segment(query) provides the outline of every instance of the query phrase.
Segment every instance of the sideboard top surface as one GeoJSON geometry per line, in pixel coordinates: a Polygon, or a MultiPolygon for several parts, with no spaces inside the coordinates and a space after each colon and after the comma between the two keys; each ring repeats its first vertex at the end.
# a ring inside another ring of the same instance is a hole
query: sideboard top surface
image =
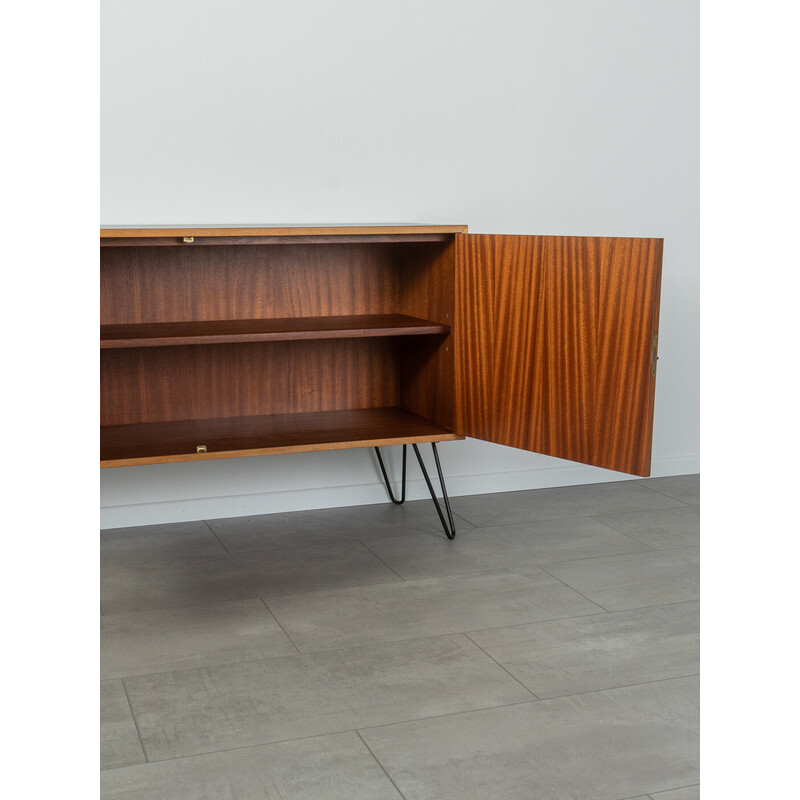
{"type": "Polygon", "coordinates": [[[160,226],[100,227],[100,238],[138,238],[174,236],[180,237],[189,236],[220,237],[243,236],[315,236],[360,235],[446,234],[466,233],[469,228],[465,225],[364,225],[360,226],[273,226],[269,227],[247,226],[184,226],[180,227],[160,226]]]}

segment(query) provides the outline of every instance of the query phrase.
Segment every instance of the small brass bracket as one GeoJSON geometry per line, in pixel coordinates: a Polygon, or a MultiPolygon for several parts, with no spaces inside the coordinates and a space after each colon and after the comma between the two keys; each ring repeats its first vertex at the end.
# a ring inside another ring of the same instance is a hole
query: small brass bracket
{"type": "Polygon", "coordinates": [[[656,372],[656,368],[658,357],[658,334],[654,333],[652,337],[651,364],[650,372],[651,376],[655,376],[656,372]]]}
{"type": "Polygon", "coordinates": [[[207,452],[207,446],[203,444],[199,445],[197,445],[197,449],[196,447],[198,453],[203,453],[207,452]]]}
{"type": "Polygon", "coordinates": [[[192,236],[186,236],[188,237],[183,237],[183,242],[186,243],[193,243],[194,241],[194,237],[192,236]]]}

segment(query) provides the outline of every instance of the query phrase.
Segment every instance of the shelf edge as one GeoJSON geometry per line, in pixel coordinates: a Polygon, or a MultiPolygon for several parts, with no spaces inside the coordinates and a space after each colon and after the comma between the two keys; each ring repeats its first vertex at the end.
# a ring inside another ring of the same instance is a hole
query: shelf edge
{"type": "Polygon", "coordinates": [[[100,238],[136,238],[200,236],[209,237],[275,236],[298,236],[321,235],[328,236],[351,235],[400,235],[405,234],[466,233],[469,227],[465,225],[407,225],[385,226],[370,226],[265,227],[190,227],[110,228],[100,227],[100,238]]]}
{"type": "Polygon", "coordinates": [[[147,457],[100,460],[100,468],[107,468],[193,461],[201,461],[232,458],[334,450],[338,450],[388,446],[392,445],[462,440],[466,437],[453,433],[440,433],[406,437],[395,437],[339,442],[321,443],[306,445],[294,445],[242,450],[179,454],[147,457]]]}

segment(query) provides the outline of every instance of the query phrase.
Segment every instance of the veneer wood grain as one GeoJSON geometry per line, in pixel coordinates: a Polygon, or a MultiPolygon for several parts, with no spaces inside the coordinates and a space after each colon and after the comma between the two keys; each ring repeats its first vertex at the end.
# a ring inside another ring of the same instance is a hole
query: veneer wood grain
{"type": "Polygon", "coordinates": [[[650,471],[655,394],[657,343],[652,339],[658,333],[663,239],[628,239],[616,238],[606,243],[598,274],[598,304],[596,399],[592,447],[598,466],[616,469],[638,475],[649,475],[650,471]]]}
{"type": "Polygon", "coordinates": [[[110,349],[101,350],[101,424],[122,424],[204,418],[311,412],[400,405],[397,344],[393,338],[368,338],[208,345],[110,349]]]}
{"type": "Polygon", "coordinates": [[[367,315],[397,313],[399,283],[391,245],[334,244],[330,245],[223,246],[211,248],[114,248],[101,253],[101,324],[127,324],[131,323],[367,315]]]}
{"type": "Polygon", "coordinates": [[[588,237],[559,237],[466,235],[455,237],[460,269],[456,287],[456,319],[453,334],[458,344],[456,359],[456,430],[467,435],[548,455],[640,475],[649,474],[654,384],[650,361],[652,337],[657,330],[658,288],[660,284],[661,240],[588,237]]]}

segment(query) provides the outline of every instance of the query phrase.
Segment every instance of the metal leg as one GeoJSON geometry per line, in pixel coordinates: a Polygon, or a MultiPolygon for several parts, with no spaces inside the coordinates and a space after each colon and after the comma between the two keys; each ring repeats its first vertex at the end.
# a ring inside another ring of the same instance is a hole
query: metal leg
{"type": "MultiPolygon", "coordinates": [[[[416,443],[411,443],[415,453],[447,538],[451,540],[455,538],[456,531],[435,441],[431,445],[433,452],[447,518],[443,514],[440,504],[419,450],[416,443]]],[[[390,500],[397,505],[402,505],[406,499],[407,449],[407,445],[403,444],[401,496],[399,500],[393,494],[383,460],[378,447],[374,447],[380,467],[390,500]]]]}
{"type": "Polygon", "coordinates": [[[401,505],[405,502],[406,494],[406,473],[407,451],[407,446],[403,444],[402,469],[402,490],[401,499],[397,500],[393,494],[381,455],[378,447],[374,447],[378,460],[390,500],[395,504],[401,505]]]}
{"type": "Polygon", "coordinates": [[[430,442],[433,452],[447,516],[446,521],[427,471],[416,443],[412,443],[412,445],[441,522],[445,533],[448,539],[454,539],[456,535],[456,530],[448,497],[435,442],[430,442]]]}

